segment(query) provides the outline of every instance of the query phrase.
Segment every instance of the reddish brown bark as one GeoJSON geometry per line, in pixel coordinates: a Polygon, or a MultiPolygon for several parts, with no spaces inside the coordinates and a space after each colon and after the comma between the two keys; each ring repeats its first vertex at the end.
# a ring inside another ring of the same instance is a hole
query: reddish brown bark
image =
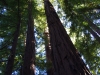
{"type": "Polygon", "coordinates": [[[34,32],[34,25],[33,21],[32,10],[33,9],[32,6],[33,8],[32,1],[33,0],[29,0],[28,3],[28,27],[27,32],[26,45],[24,57],[23,71],[23,73],[21,74],[26,75],[35,75],[34,71],[35,71],[34,63],[35,61],[35,43],[34,39],[35,41],[34,32]]]}
{"type": "Polygon", "coordinates": [[[45,11],[47,19],[48,27],[49,27],[50,37],[51,48],[52,50],[51,49],[52,53],[52,59],[54,67],[55,73],[55,75],[91,75],[91,74],[81,58],[78,52],[74,46],[71,40],[70,39],[70,38],[66,32],[66,31],[63,26],[59,18],[54,9],[52,5],[49,1],[45,1],[44,3],[45,7],[45,11]]]}

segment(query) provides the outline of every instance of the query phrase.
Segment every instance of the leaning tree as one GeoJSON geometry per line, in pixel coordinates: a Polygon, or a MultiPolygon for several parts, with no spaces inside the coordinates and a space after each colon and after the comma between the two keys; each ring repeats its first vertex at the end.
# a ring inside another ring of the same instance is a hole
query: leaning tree
{"type": "Polygon", "coordinates": [[[70,39],[70,38],[66,32],[66,31],[63,26],[57,14],[54,9],[52,4],[48,1],[50,0],[44,0],[45,12],[47,19],[48,26],[50,35],[50,39],[51,47],[52,52],[51,52],[53,64],[54,66],[55,75],[91,75],[91,74],[83,61],[79,53],[74,46],[71,40],[70,39]]]}

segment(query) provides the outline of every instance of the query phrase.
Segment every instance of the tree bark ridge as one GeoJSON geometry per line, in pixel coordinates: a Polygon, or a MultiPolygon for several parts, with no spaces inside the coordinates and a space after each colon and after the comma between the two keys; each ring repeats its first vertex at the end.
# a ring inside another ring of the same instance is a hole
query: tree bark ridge
{"type": "Polygon", "coordinates": [[[55,75],[91,75],[91,74],[83,61],[80,56],[79,53],[74,46],[71,40],[70,39],[70,38],[66,32],[66,31],[63,26],[59,18],[54,9],[52,5],[49,1],[45,1],[44,4],[45,8],[45,12],[47,19],[48,26],[50,34],[50,40],[51,46],[52,56],[53,66],[54,64],[55,75]]]}

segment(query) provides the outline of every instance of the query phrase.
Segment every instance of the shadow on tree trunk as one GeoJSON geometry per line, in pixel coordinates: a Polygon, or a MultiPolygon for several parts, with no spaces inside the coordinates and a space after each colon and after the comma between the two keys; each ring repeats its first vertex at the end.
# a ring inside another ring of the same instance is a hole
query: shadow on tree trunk
{"type": "Polygon", "coordinates": [[[51,3],[47,0],[44,1],[45,8],[45,12],[47,19],[48,26],[50,35],[50,39],[51,47],[52,53],[51,51],[53,64],[54,65],[55,75],[91,75],[91,74],[85,64],[81,58],[79,53],[74,46],[71,40],[70,39],[70,38],[66,32],[66,31],[63,26],[60,20],[53,7],[51,3]]]}

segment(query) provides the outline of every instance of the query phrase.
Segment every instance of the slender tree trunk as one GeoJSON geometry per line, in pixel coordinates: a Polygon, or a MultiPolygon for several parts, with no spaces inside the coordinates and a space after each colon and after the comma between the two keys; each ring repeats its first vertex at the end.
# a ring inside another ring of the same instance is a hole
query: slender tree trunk
{"type": "Polygon", "coordinates": [[[89,32],[95,37],[93,38],[97,38],[96,39],[100,44],[100,38],[95,31],[94,32],[92,28],[89,28],[89,32]]]}
{"type": "Polygon", "coordinates": [[[33,0],[29,0],[28,3],[28,28],[27,33],[26,46],[24,57],[23,71],[23,75],[35,75],[34,71],[35,69],[34,63],[35,61],[35,43],[34,39],[35,41],[34,32],[34,25],[33,21],[32,10],[33,9],[32,6],[33,8],[32,1],[33,0]]]}
{"type": "Polygon", "coordinates": [[[92,22],[91,21],[88,17],[85,17],[86,20],[92,29],[95,31],[100,35],[100,28],[98,27],[92,22]]]}
{"type": "Polygon", "coordinates": [[[52,50],[51,49],[52,53],[52,59],[54,67],[55,73],[55,75],[91,75],[91,74],[81,58],[79,54],[73,44],[71,40],[70,39],[70,38],[66,32],[66,31],[61,23],[61,22],[52,5],[48,0],[45,0],[44,3],[45,7],[45,11],[47,19],[48,27],[49,27],[50,37],[51,48],[52,50]]]}
{"type": "Polygon", "coordinates": [[[100,43],[100,37],[96,34],[99,34],[100,36],[100,28],[99,28],[94,24],[92,23],[88,17],[83,16],[86,21],[88,22],[89,26],[89,27],[88,31],[93,35],[96,40],[100,43]]]}
{"type": "Polygon", "coordinates": [[[45,39],[45,46],[46,54],[47,66],[47,75],[54,75],[54,72],[52,64],[51,55],[51,49],[50,42],[50,38],[49,33],[47,28],[44,33],[45,39]]]}
{"type": "Polygon", "coordinates": [[[12,43],[12,47],[9,58],[8,59],[8,60],[5,73],[4,75],[11,75],[12,73],[13,68],[14,60],[16,49],[18,39],[20,27],[20,22],[21,20],[19,6],[19,0],[18,1],[18,21],[17,28],[15,32],[14,38],[12,43]]]}

